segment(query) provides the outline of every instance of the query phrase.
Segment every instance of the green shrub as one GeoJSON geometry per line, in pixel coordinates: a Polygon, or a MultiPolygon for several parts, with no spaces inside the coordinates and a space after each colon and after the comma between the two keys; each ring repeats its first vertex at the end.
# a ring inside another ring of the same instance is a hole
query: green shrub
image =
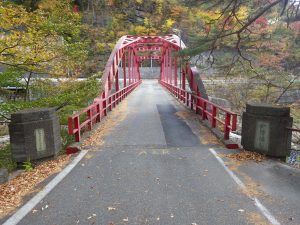
{"type": "Polygon", "coordinates": [[[10,145],[6,145],[0,149],[0,168],[6,168],[10,171],[12,171],[16,168],[17,164],[14,161],[11,156],[11,152],[10,145]]]}

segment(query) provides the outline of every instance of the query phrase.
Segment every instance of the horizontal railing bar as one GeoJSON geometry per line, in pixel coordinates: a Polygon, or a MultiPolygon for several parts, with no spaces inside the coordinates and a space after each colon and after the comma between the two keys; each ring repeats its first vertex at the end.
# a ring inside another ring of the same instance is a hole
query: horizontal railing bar
{"type": "Polygon", "coordinates": [[[91,128],[94,123],[100,122],[100,119],[98,122],[96,118],[100,118],[104,116],[107,111],[111,110],[117,106],[119,102],[120,102],[130,93],[141,83],[141,79],[140,81],[135,82],[124,88],[112,94],[106,98],[104,99],[98,99],[93,103],[89,106],[77,113],[70,116],[68,120],[69,132],[70,135],[74,135],[76,136],[75,140],[80,142],[80,130],[88,125],[91,126],[88,128],[91,128]],[[87,117],[84,121],[80,122],[80,116],[82,115],[86,115],[87,117]],[[106,103],[105,107],[101,104],[106,103]],[[111,102],[108,104],[109,100],[111,102]],[[77,123],[76,125],[74,124],[77,123]]]}
{"type": "Polygon", "coordinates": [[[229,139],[229,135],[230,131],[235,131],[237,127],[237,114],[229,110],[215,104],[206,99],[201,98],[201,97],[194,94],[193,92],[185,90],[167,83],[164,80],[159,82],[176,97],[188,106],[193,110],[200,110],[203,120],[207,120],[211,123],[212,127],[216,127],[216,121],[224,125],[224,139],[229,139]],[[224,115],[224,119],[219,118],[220,115],[224,115]]]}

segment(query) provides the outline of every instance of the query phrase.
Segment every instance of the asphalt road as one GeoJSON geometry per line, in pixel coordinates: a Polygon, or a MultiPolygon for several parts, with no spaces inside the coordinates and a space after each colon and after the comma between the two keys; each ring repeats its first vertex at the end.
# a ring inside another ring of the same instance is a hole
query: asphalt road
{"type": "MultiPolygon", "coordinates": [[[[155,81],[147,80],[126,99],[127,114],[112,130],[105,138],[104,144],[91,151],[58,186],[35,207],[35,211],[28,214],[19,224],[26,225],[51,225],[86,224],[117,225],[121,224],[200,225],[219,225],[270,224],[262,213],[255,205],[251,196],[252,194],[259,198],[273,216],[283,224],[300,224],[300,176],[298,170],[291,170],[273,161],[267,161],[260,164],[250,162],[241,165],[237,168],[229,167],[244,183],[258,193],[245,193],[228,174],[208,148],[213,148],[223,156],[233,152],[223,148],[220,144],[210,141],[214,139],[200,133],[207,132],[195,119],[178,117],[178,113],[189,113],[188,109],[179,104],[155,81]]],[[[224,157],[225,163],[231,163],[224,157]]]]}

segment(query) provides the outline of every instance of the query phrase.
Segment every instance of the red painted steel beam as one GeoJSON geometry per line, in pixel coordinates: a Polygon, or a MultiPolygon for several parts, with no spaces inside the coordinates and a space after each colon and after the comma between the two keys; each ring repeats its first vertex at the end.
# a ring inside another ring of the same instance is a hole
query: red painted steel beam
{"type": "MultiPolygon", "coordinates": [[[[151,59],[159,62],[161,66],[160,73],[160,80],[170,84],[172,93],[176,93],[178,64],[176,54],[172,54],[186,48],[186,47],[179,37],[175,35],[168,35],[164,36],[124,36],[119,39],[108,60],[102,77],[102,94],[93,101],[98,104],[98,108],[94,110],[99,112],[95,120],[100,121],[102,116],[107,115],[107,110],[111,109],[117,102],[125,96],[137,86],[141,78],[140,71],[140,66],[143,61],[151,59]],[[124,88],[120,91],[119,74],[119,66],[122,60],[122,68],[123,70],[124,88]],[[116,94],[112,94],[112,86],[116,90],[116,94]]],[[[200,92],[197,85],[190,65],[187,63],[182,66],[181,87],[177,94],[183,99],[192,105],[194,104],[194,100],[188,100],[182,91],[185,91],[185,80],[187,79],[191,85],[191,89],[193,93],[197,93],[197,97],[201,97],[200,92]]],[[[85,125],[84,122],[80,125],[79,117],[70,117],[69,122],[69,134],[76,134],[76,139],[80,140],[80,128],[85,125]]],[[[86,123],[92,128],[94,121],[90,121],[86,123]]],[[[196,108],[200,106],[197,99],[196,108]]],[[[89,111],[89,117],[93,117],[92,113],[89,111]]]]}

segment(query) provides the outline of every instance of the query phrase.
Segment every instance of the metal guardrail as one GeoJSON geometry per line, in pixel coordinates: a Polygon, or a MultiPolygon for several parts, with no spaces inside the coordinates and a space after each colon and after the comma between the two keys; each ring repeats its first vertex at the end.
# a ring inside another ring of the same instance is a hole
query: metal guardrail
{"type": "Polygon", "coordinates": [[[107,116],[107,112],[112,110],[114,108],[143,81],[140,80],[135,82],[103,99],[100,97],[95,99],[93,104],[92,104],[83,110],[73,115],[68,118],[68,131],[69,135],[74,135],[76,143],[81,140],[81,133],[87,130],[92,130],[93,126],[101,121],[103,117],[107,116]]]}
{"type": "Polygon", "coordinates": [[[211,124],[212,128],[217,128],[217,122],[221,123],[224,127],[223,131],[225,140],[228,140],[231,131],[236,131],[237,127],[237,114],[215,104],[194,94],[193,93],[167,83],[163,81],[160,81],[161,86],[162,85],[177,98],[184,103],[194,111],[198,114],[202,114],[201,115],[202,120],[208,120],[211,124]],[[218,116],[219,112],[222,112],[224,115],[224,120],[218,116]]]}

